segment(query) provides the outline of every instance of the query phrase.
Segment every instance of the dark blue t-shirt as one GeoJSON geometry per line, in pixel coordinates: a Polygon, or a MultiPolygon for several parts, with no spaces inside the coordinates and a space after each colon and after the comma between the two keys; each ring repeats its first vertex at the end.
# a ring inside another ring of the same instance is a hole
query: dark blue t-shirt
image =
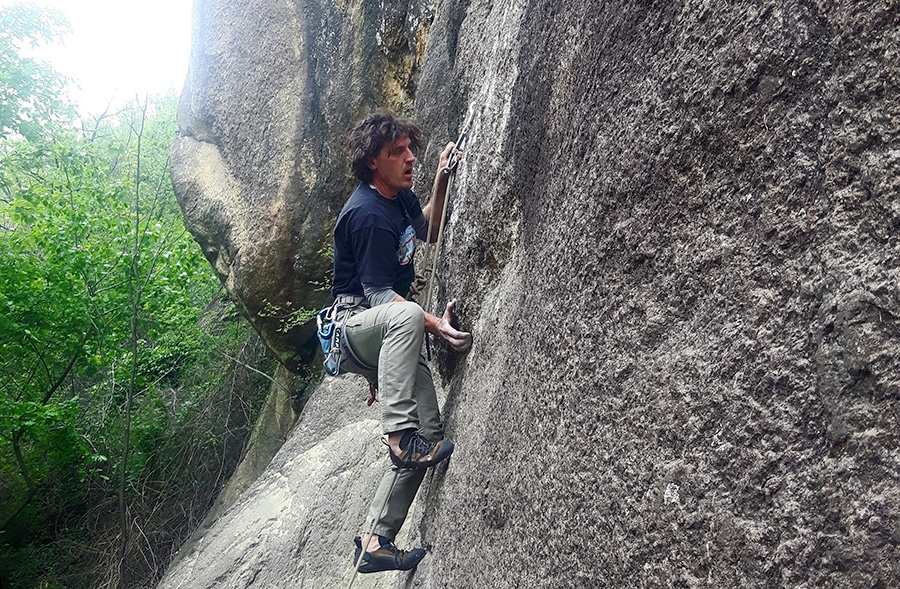
{"type": "Polygon", "coordinates": [[[412,221],[423,214],[417,196],[410,190],[401,190],[394,199],[387,199],[371,186],[360,184],[345,204],[338,218],[334,235],[334,280],[332,295],[346,294],[364,295],[362,284],[373,286],[389,286],[397,293],[405,297],[415,276],[413,260],[416,236],[412,221]]]}

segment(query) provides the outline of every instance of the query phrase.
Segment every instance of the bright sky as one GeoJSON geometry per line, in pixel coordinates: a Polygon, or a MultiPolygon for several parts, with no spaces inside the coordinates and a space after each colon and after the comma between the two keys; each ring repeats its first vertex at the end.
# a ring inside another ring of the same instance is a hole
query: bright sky
{"type": "MultiPolygon", "coordinates": [[[[78,103],[82,115],[100,115],[111,101],[114,107],[133,99],[138,94],[142,100],[145,94],[165,94],[170,87],[179,92],[185,79],[189,58],[192,0],[32,0],[36,5],[53,7],[67,14],[73,30],[62,45],[41,50],[36,56],[51,63],[55,69],[73,78],[80,89],[74,87],[70,97],[78,103]]],[[[0,6],[25,3],[29,0],[0,0],[0,6]]]]}

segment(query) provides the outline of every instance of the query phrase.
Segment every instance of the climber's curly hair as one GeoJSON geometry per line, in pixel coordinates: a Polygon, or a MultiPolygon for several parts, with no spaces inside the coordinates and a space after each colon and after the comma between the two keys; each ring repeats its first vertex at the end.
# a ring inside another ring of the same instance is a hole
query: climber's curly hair
{"type": "Polygon", "coordinates": [[[385,145],[406,137],[410,140],[410,149],[416,154],[421,147],[425,139],[423,131],[416,123],[410,120],[398,118],[387,112],[379,110],[372,113],[363,120],[350,132],[348,145],[351,167],[354,176],[363,183],[370,183],[375,173],[369,167],[370,161],[377,157],[385,145]]]}

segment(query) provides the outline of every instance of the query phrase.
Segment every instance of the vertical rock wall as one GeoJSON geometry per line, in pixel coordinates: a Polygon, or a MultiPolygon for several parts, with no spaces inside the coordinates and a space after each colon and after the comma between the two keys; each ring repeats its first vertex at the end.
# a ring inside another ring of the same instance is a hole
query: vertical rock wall
{"type": "MultiPolygon", "coordinates": [[[[415,94],[415,115],[433,135],[424,160],[430,162],[473,110],[472,142],[457,173],[441,270],[441,297],[459,297],[462,323],[474,331],[475,347],[462,358],[438,348],[436,374],[444,386],[444,409],[457,451],[426,480],[401,544],[425,545],[431,552],[415,572],[362,576],[354,587],[764,587],[885,588],[900,585],[900,285],[900,4],[893,2],[587,2],[571,6],[548,0],[446,1],[436,9],[415,94]]],[[[294,434],[263,477],[164,581],[163,587],[342,587],[349,581],[351,545],[379,471],[389,463],[377,443],[377,414],[362,408],[352,382],[328,384],[314,394],[294,434]]]]}
{"type": "Polygon", "coordinates": [[[481,111],[458,186],[444,266],[447,293],[464,299],[464,324],[476,325],[476,346],[463,362],[448,358],[450,431],[460,444],[446,475],[431,495],[424,523],[436,550],[422,586],[461,587],[888,587],[900,584],[900,429],[900,308],[898,228],[900,224],[900,7],[895,3],[771,2],[586,2],[576,8],[538,0],[510,5],[470,2],[457,33],[434,25],[416,107],[430,127],[453,129],[461,114],[443,108],[454,99],[481,111]]]}

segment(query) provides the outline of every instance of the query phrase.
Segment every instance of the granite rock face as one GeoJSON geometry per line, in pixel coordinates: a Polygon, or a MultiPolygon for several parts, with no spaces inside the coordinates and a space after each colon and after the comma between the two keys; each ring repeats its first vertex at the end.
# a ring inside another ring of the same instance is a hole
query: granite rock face
{"type": "MultiPolygon", "coordinates": [[[[431,95],[447,87],[465,88],[468,103],[482,109],[471,157],[461,169],[445,263],[446,291],[465,300],[464,323],[476,325],[477,344],[467,359],[448,360],[450,424],[461,445],[433,500],[440,508],[427,516],[437,555],[425,577],[444,587],[505,587],[542,579],[544,587],[888,587],[900,584],[900,414],[900,263],[897,231],[900,221],[900,5],[789,2],[729,3],[588,2],[576,11],[545,1],[517,7],[470,3],[451,61],[452,75],[431,72],[428,52],[417,101],[422,118],[437,128],[447,115],[431,95]],[[477,550],[439,532],[450,529],[490,550],[477,550]]],[[[428,49],[441,44],[436,25],[428,49]]]]}
{"type": "MultiPolygon", "coordinates": [[[[425,481],[401,543],[427,546],[431,553],[414,572],[360,577],[354,587],[613,587],[892,587],[900,585],[900,73],[900,5],[896,2],[585,2],[573,7],[548,0],[495,2],[447,1],[436,8],[417,82],[414,113],[433,136],[423,159],[427,165],[473,111],[472,140],[454,181],[439,298],[460,298],[461,324],[472,329],[476,343],[464,357],[438,346],[435,370],[456,454],[425,481]]],[[[211,530],[212,537],[244,542],[242,550],[199,549],[168,574],[163,587],[341,587],[349,581],[351,544],[381,469],[389,463],[376,439],[378,414],[361,409],[362,384],[328,382],[315,393],[294,433],[262,478],[211,530]],[[271,526],[247,527],[241,514],[255,510],[271,518],[271,526]],[[280,574],[248,575],[240,564],[255,559],[280,574]],[[332,453],[338,430],[353,457],[332,453]],[[293,503],[277,502],[296,486],[293,503]]]]}

